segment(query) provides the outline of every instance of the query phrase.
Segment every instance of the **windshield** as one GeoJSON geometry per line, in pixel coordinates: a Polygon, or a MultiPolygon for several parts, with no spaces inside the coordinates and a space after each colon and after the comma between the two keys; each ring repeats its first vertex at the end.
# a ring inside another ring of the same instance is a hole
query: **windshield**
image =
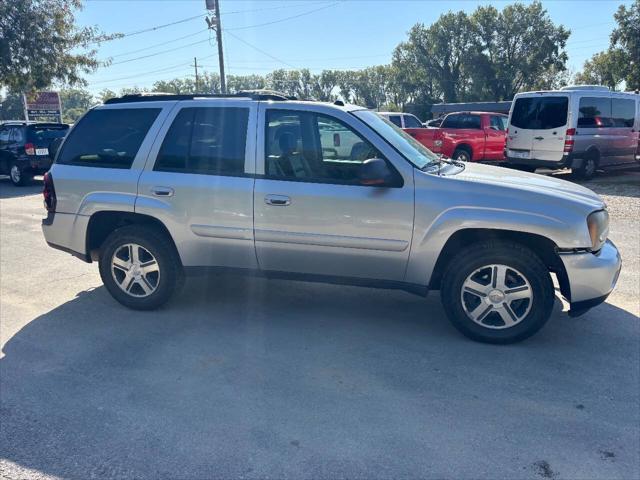
{"type": "Polygon", "coordinates": [[[438,163],[439,157],[391,122],[374,112],[369,110],[358,110],[351,113],[366,123],[380,135],[392,146],[398,151],[417,168],[422,169],[428,165],[438,163]]]}

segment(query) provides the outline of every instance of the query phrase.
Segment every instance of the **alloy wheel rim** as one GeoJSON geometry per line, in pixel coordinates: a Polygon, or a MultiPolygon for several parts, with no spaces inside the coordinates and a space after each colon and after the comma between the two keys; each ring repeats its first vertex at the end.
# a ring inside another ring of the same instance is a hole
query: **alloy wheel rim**
{"type": "Polygon", "coordinates": [[[160,279],[160,270],[159,265],[155,257],[144,247],[135,243],[130,243],[122,245],[115,250],[111,262],[111,269],[113,278],[119,288],[127,294],[131,296],[139,298],[146,297],[154,293],[158,287],[160,279]]]}
{"type": "Polygon", "coordinates": [[[586,160],[585,171],[587,174],[588,175],[592,175],[595,171],[596,167],[595,166],[595,161],[591,159],[586,160]]]}
{"type": "Polygon", "coordinates": [[[485,328],[500,330],[514,327],[527,317],[532,307],[533,297],[532,288],[527,278],[520,272],[512,267],[501,264],[489,264],[474,270],[464,281],[461,290],[461,302],[466,315],[475,323],[485,328]]]}
{"type": "Polygon", "coordinates": [[[21,173],[19,168],[17,165],[13,165],[11,169],[10,174],[12,179],[15,183],[19,183],[21,178],[21,173]]]}

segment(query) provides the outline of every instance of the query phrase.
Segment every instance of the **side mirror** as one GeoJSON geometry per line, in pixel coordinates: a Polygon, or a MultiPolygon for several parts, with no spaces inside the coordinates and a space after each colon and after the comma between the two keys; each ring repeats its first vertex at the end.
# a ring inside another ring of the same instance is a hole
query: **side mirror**
{"type": "Polygon", "coordinates": [[[372,185],[383,186],[392,182],[393,175],[385,160],[380,158],[372,158],[363,162],[358,171],[358,177],[361,185],[372,185]]]}
{"type": "Polygon", "coordinates": [[[60,138],[60,137],[53,139],[50,143],[48,147],[49,157],[53,162],[64,139],[64,137],[60,138]]]}

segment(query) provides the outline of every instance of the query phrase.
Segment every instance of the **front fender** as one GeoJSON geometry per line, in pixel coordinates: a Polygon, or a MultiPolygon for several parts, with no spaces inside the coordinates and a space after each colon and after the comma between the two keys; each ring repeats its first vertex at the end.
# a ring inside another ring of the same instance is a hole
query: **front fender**
{"type": "Polygon", "coordinates": [[[450,208],[442,212],[429,224],[422,224],[417,218],[415,223],[414,236],[406,277],[407,282],[419,284],[428,284],[439,256],[448,240],[457,232],[468,229],[480,229],[526,233],[538,235],[549,239],[557,245],[579,248],[584,246],[585,241],[568,234],[568,232],[574,233],[568,224],[553,217],[538,213],[496,208],[468,206],[450,208]]]}

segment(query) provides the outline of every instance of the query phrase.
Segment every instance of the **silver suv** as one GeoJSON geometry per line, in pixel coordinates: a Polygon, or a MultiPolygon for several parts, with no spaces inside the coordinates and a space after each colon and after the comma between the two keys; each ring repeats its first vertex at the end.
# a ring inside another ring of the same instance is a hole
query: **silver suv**
{"type": "Polygon", "coordinates": [[[101,278],[114,299],[133,309],[154,309],[165,303],[181,286],[185,275],[194,272],[232,270],[272,277],[400,289],[421,295],[439,289],[449,319],[464,334],[476,340],[495,343],[518,342],[539,330],[549,318],[554,302],[553,274],[563,295],[570,303],[569,315],[577,315],[604,301],[615,285],[621,266],[620,256],[608,236],[608,216],[604,202],[588,189],[561,180],[495,167],[460,163],[440,158],[373,111],[350,105],[295,101],[272,93],[254,92],[230,97],[138,95],[112,99],[86,113],[66,137],[46,178],[44,192],[48,215],[42,224],[47,243],[89,262],[98,261],[101,278]]]}

